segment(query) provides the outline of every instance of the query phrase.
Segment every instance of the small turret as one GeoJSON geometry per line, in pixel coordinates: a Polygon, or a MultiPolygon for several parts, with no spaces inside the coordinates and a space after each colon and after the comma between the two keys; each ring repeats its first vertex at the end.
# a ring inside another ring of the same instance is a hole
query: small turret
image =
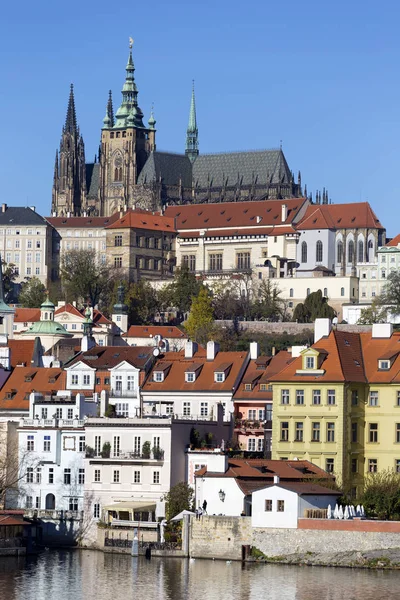
{"type": "Polygon", "coordinates": [[[117,325],[120,334],[126,332],[128,329],[128,306],[124,302],[125,289],[122,283],[118,286],[117,297],[117,303],[113,306],[112,321],[117,325]]]}
{"type": "Polygon", "coordinates": [[[194,81],[193,80],[191,102],[190,106],[189,119],[187,131],[185,153],[193,163],[195,161],[199,153],[198,146],[198,133],[196,112],[195,99],[194,81]]]}

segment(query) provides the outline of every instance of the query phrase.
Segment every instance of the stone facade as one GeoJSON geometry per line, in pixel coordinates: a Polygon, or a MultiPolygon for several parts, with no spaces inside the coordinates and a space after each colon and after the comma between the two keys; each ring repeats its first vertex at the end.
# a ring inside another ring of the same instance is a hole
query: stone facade
{"type": "Polygon", "coordinates": [[[230,560],[242,560],[242,546],[252,545],[252,530],[250,517],[212,517],[204,516],[198,520],[191,518],[190,525],[190,556],[194,558],[210,558],[230,560]]]}

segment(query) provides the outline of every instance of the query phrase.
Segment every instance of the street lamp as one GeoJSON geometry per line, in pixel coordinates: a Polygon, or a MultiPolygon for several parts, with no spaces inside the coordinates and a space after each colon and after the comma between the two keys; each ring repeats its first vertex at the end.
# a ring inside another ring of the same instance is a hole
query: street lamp
{"type": "Polygon", "coordinates": [[[218,491],[219,499],[223,502],[224,502],[226,494],[225,493],[221,488],[219,492],[218,491]]]}

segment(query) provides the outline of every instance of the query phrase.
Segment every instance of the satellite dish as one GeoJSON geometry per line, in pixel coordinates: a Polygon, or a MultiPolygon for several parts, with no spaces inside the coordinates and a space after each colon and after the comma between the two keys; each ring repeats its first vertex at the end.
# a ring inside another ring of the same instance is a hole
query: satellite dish
{"type": "Polygon", "coordinates": [[[157,348],[154,348],[153,352],[153,356],[157,357],[158,356],[160,355],[160,349],[156,347],[157,348]]]}

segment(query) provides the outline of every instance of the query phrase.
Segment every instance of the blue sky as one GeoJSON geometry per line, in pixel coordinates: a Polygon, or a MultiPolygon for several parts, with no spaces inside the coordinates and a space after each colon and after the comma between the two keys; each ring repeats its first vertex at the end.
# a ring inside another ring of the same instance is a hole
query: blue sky
{"type": "Polygon", "coordinates": [[[63,2],[38,1],[3,5],[0,26],[1,75],[0,80],[1,137],[0,158],[2,201],[15,205],[35,204],[40,213],[49,215],[54,157],[65,115],[70,82],[74,82],[77,113],[89,161],[97,151],[109,88],[113,91],[115,109],[118,105],[128,51],[128,36],[135,38],[134,55],[140,106],[148,119],[152,102],[155,106],[158,149],[183,151],[192,82],[195,78],[200,152],[229,151],[278,147],[281,141],[290,167],[297,173],[299,168],[310,192],[326,186],[334,203],[369,200],[391,237],[400,231],[400,219],[396,217],[400,193],[399,167],[400,163],[400,39],[398,33],[400,3],[390,0],[377,1],[363,0],[324,2],[313,0],[274,2],[257,0],[205,0],[201,2],[153,0],[149,3],[119,3],[87,0],[63,2]]]}

